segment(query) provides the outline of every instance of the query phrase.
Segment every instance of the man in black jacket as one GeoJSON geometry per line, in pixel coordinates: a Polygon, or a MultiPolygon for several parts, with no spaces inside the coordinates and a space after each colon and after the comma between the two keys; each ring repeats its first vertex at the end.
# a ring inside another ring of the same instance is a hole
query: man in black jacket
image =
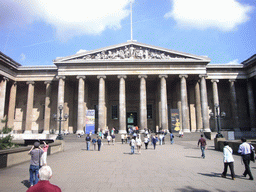
{"type": "Polygon", "coordinates": [[[91,138],[89,134],[88,134],[85,139],[87,144],[87,150],[89,151],[90,144],[91,138]]]}

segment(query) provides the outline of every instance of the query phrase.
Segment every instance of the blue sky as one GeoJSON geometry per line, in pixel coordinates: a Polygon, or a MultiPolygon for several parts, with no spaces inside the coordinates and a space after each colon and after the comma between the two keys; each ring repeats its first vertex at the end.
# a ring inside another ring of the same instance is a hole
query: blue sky
{"type": "MultiPolygon", "coordinates": [[[[47,65],[53,65],[52,60],[56,58],[75,54],[79,51],[99,49],[104,47],[126,42],[131,39],[130,28],[130,0],[56,0],[46,0],[42,1],[32,0],[0,0],[0,51],[24,66],[47,65]]],[[[197,55],[209,56],[212,64],[240,63],[256,53],[256,0],[250,0],[148,0],[132,0],[133,4],[133,39],[143,43],[197,55]]]]}

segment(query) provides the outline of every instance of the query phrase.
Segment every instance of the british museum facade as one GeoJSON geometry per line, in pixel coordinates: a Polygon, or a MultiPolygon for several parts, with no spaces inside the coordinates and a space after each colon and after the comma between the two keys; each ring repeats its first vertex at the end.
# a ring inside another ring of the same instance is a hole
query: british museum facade
{"type": "Polygon", "coordinates": [[[59,129],[58,121],[53,118],[53,114],[59,114],[59,106],[63,106],[63,114],[69,114],[67,121],[62,121],[62,129],[71,133],[79,133],[85,131],[88,122],[93,122],[95,130],[115,127],[121,133],[125,133],[130,126],[137,126],[141,129],[148,128],[154,131],[161,129],[172,131],[195,132],[201,131],[208,132],[217,132],[216,118],[222,112],[226,113],[225,118],[221,119],[221,129],[239,132],[247,131],[254,132],[256,127],[255,116],[256,82],[256,54],[240,64],[210,64],[210,59],[205,56],[199,56],[145,44],[133,41],[65,57],[55,59],[52,66],[22,66],[1,52],[0,69],[0,118],[8,120],[1,123],[7,123],[8,127],[13,128],[13,133],[52,133],[59,129]],[[88,111],[94,111],[95,115],[88,118],[88,111]],[[215,118],[210,118],[211,111],[215,118]]]}

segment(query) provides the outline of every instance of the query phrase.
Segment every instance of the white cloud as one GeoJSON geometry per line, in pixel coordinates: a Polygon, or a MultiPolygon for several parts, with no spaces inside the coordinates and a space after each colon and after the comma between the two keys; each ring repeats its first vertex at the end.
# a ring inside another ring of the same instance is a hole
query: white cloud
{"type": "Polygon", "coordinates": [[[80,50],[76,52],[76,54],[83,53],[87,52],[87,50],[80,49],[80,50]]]}
{"type": "Polygon", "coordinates": [[[9,0],[4,2],[0,2],[0,27],[13,26],[17,25],[26,27],[26,25],[38,20],[43,21],[51,25],[56,31],[57,37],[62,40],[66,40],[74,36],[87,34],[92,35],[97,35],[104,31],[106,28],[117,29],[121,28],[121,20],[129,15],[129,7],[128,7],[130,0],[94,0],[90,1],[80,0],[45,0],[41,1],[21,0],[9,0]]]}
{"type": "Polygon", "coordinates": [[[238,59],[234,59],[236,60],[231,61],[228,63],[226,64],[240,64],[238,61],[238,59]]]}
{"type": "Polygon", "coordinates": [[[198,0],[173,0],[173,7],[171,11],[165,14],[165,18],[172,18],[176,21],[178,26],[188,28],[194,28],[203,30],[209,28],[214,28],[223,31],[230,31],[236,29],[237,26],[249,20],[250,18],[248,14],[255,8],[249,5],[244,5],[240,3],[236,0],[198,0]]]}
{"type": "Polygon", "coordinates": [[[23,52],[20,56],[21,60],[20,58],[20,61],[24,61],[26,58],[25,54],[23,52]]]}

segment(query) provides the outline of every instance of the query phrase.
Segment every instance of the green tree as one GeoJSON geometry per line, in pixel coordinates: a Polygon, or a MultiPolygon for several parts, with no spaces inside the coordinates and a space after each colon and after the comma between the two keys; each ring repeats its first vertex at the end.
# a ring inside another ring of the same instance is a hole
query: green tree
{"type": "Polygon", "coordinates": [[[12,128],[7,127],[7,120],[2,120],[2,123],[5,123],[5,125],[0,132],[1,136],[0,137],[0,150],[7,149],[17,146],[13,143],[12,144],[12,139],[13,139],[12,135],[10,133],[12,130],[12,128]],[[7,134],[7,136],[3,136],[3,134],[7,134]]]}

